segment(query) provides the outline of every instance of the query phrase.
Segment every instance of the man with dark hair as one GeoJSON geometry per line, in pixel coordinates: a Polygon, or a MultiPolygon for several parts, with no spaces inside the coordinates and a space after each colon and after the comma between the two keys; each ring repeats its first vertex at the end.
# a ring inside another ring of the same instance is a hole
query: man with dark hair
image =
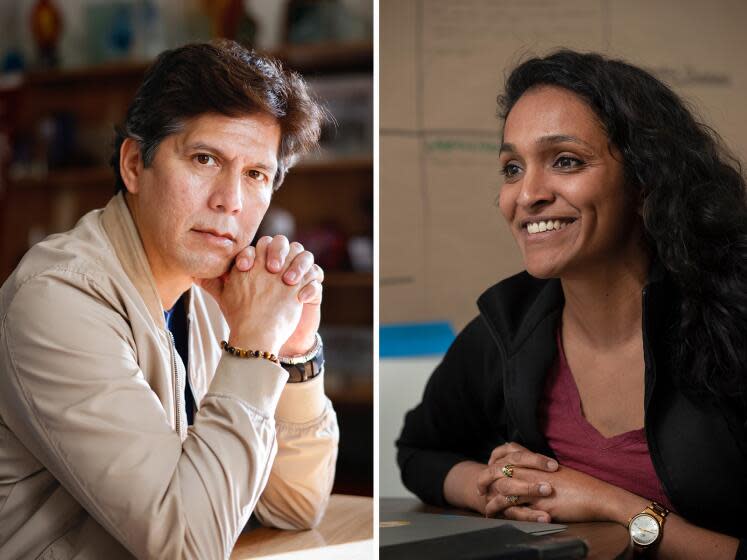
{"type": "Polygon", "coordinates": [[[163,53],[150,68],[117,134],[112,160],[118,191],[105,208],[85,215],[71,231],[50,237],[32,248],[0,290],[0,558],[226,558],[252,512],[268,525],[293,529],[313,527],[324,513],[333,481],[338,438],[337,419],[323,389],[323,361],[318,333],[323,273],[303,247],[281,236],[259,238],[254,249],[250,244],[272,197],[295,157],[316,145],[323,113],[298,76],[230,41],[187,46],[163,53]]]}

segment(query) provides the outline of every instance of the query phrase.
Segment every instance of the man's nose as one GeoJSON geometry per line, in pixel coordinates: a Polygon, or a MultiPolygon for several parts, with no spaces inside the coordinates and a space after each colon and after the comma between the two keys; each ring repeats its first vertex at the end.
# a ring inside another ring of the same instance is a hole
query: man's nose
{"type": "Polygon", "coordinates": [[[229,169],[225,169],[214,181],[209,203],[210,207],[224,213],[237,214],[241,212],[243,203],[242,196],[243,192],[242,185],[243,179],[241,173],[229,169]]]}
{"type": "Polygon", "coordinates": [[[527,170],[520,184],[520,190],[517,199],[517,204],[527,210],[539,207],[552,202],[555,196],[551,185],[551,181],[541,169],[527,170]]]}

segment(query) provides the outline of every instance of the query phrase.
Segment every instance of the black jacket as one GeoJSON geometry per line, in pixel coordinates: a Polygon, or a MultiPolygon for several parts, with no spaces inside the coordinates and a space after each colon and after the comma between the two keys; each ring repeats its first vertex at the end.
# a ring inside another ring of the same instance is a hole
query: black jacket
{"type": "MultiPolygon", "coordinates": [[[[539,426],[538,409],[546,378],[557,352],[555,335],[565,302],[559,280],[537,280],[524,272],[496,284],[478,299],[480,314],[459,334],[426,386],[422,402],[407,414],[398,445],[398,460],[404,485],[428,503],[444,506],[443,483],[448,472],[458,461],[471,460],[486,463],[494,447],[512,440],[534,451],[553,457],[539,426]]],[[[695,402],[676,387],[672,373],[669,333],[676,311],[677,295],[660,268],[655,267],[643,292],[643,335],[645,366],[645,430],[654,468],[675,510],[694,524],[744,539],[747,535],[747,442],[744,415],[715,403],[695,402]]],[[[742,541],[740,551],[747,549],[747,541],[742,541]]]]}

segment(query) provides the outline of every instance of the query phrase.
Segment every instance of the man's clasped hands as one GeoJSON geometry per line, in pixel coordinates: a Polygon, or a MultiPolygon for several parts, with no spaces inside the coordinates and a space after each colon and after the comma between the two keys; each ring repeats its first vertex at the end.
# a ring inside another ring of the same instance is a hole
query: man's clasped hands
{"type": "Polygon", "coordinates": [[[196,283],[209,292],[217,301],[230,329],[229,344],[240,348],[270,352],[276,355],[289,356],[301,355],[313,347],[320,320],[320,306],[322,295],[323,269],[314,263],[314,256],[298,242],[289,242],[285,236],[277,235],[273,237],[265,236],[257,240],[256,247],[246,247],[236,255],[228,271],[218,278],[206,279],[194,279],[196,283]]]}

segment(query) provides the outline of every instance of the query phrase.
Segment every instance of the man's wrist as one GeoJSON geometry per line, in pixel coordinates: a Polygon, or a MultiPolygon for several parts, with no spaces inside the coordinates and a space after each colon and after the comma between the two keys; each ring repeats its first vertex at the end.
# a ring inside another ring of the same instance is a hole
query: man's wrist
{"type": "Polygon", "coordinates": [[[261,352],[266,351],[279,356],[280,347],[272,338],[262,334],[248,334],[244,335],[240,334],[234,335],[232,333],[228,340],[228,344],[232,346],[245,349],[256,350],[261,352]]]}
{"type": "Polygon", "coordinates": [[[281,347],[279,356],[283,358],[292,358],[305,355],[313,349],[316,343],[318,333],[315,331],[297,341],[287,342],[281,347]]]}
{"type": "Polygon", "coordinates": [[[304,354],[292,356],[280,356],[279,363],[289,374],[288,383],[295,383],[304,382],[317,376],[323,371],[324,363],[323,345],[321,337],[316,333],[314,343],[308,351],[304,354]]]}

